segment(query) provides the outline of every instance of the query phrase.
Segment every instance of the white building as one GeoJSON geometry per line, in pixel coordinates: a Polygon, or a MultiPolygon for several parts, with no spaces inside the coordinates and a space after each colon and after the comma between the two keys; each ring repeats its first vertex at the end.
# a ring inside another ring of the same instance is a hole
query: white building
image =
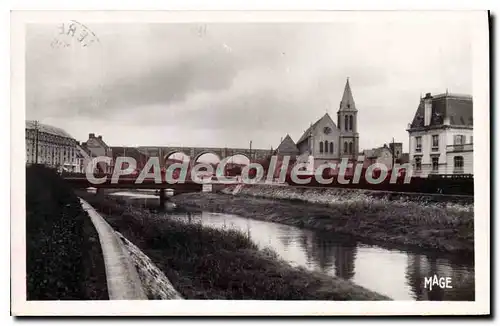
{"type": "Polygon", "coordinates": [[[41,164],[58,169],[58,171],[74,171],[78,169],[77,164],[77,148],[76,150],[77,141],[64,130],[49,125],[27,120],[25,126],[26,154],[26,164],[32,164],[36,163],[41,164]]]}
{"type": "MultiPolygon", "coordinates": [[[[90,170],[90,166],[89,164],[92,159],[92,158],[83,147],[79,144],[77,144],[76,147],[77,151],[76,158],[76,163],[77,167],[75,171],[73,172],[81,173],[85,173],[88,167],[90,170]]],[[[92,172],[94,171],[89,171],[92,172]]]]}
{"type": "Polygon", "coordinates": [[[410,162],[412,163],[414,176],[426,177],[430,174],[473,174],[473,104],[472,97],[467,95],[447,94],[441,94],[433,96],[427,92],[425,98],[421,99],[413,120],[408,126],[410,155],[410,162]]]}

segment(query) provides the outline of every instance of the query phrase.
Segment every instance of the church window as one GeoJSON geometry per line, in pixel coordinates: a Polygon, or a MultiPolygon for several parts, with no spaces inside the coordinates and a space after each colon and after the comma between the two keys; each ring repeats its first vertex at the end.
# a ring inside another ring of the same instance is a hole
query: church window
{"type": "Polygon", "coordinates": [[[323,142],[320,142],[319,145],[319,152],[322,153],[323,153],[323,142]]]}
{"type": "Polygon", "coordinates": [[[353,152],[353,144],[351,141],[349,144],[349,154],[352,154],[353,152]]]}
{"type": "Polygon", "coordinates": [[[348,146],[346,141],[345,143],[344,141],[344,153],[347,153],[347,146],[348,146]]]}
{"type": "Polygon", "coordinates": [[[345,119],[344,124],[344,130],[348,130],[348,117],[346,114],[344,121],[345,119]]]}
{"type": "Polygon", "coordinates": [[[325,153],[328,153],[328,141],[325,140],[324,144],[325,146],[325,153]]]}
{"type": "Polygon", "coordinates": [[[333,153],[334,151],[334,145],[332,141],[330,144],[330,153],[333,153]]]}
{"type": "Polygon", "coordinates": [[[352,132],[353,128],[353,116],[351,116],[353,115],[349,116],[349,130],[351,130],[352,132]]]}

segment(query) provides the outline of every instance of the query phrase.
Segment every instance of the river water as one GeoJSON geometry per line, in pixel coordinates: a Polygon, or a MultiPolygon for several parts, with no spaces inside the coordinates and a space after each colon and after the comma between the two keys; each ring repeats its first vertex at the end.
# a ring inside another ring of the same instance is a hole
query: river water
{"type": "MultiPolygon", "coordinates": [[[[388,296],[395,300],[474,300],[475,287],[473,262],[468,262],[428,253],[390,249],[364,243],[330,233],[319,232],[281,224],[251,219],[233,215],[204,212],[195,214],[179,213],[174,210],[161,213],[167,218],[180,219],[188,223],[200,223],[207,226],[224,229],[236,229],[248,235],[261,248],[270,248],[291,264],[346,279],[366,288],[388,296]],[[435,276],[450,278],[451,288],[442,288],[435,286],[431,290],[424,287],[424,278],[435,276]]],[[[159,200],[153,195],[121,192],[113,194],[130,200],[155,201],[159,200]]]]}

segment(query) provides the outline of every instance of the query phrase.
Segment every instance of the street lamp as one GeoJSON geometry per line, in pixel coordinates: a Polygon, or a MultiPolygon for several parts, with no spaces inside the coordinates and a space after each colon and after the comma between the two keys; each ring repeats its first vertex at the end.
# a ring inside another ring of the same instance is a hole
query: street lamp
{"type": "Polygon", "coordinates": [[[39,138],[38,127],[39,129],[38,121],[35,120],[34,123],[34,129],[35,133],[34,137],[35,147],[35,164],[38,164],[38,148],[39,138]]]}

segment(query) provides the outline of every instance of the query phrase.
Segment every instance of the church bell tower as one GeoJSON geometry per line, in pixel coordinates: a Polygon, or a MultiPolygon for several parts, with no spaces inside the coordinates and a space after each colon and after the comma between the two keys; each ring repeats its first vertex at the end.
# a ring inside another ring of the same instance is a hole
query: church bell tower
{"type": "Polygon", "coordinates": [[[357,128],[357,109],[353,97],[349,81],[349,77],[347,79],[337,115],[337,125],[340,131],[339,153],[341,158],[347,157],[350,158],[357,159],[359,151],[359,134],[357,128]]]}

